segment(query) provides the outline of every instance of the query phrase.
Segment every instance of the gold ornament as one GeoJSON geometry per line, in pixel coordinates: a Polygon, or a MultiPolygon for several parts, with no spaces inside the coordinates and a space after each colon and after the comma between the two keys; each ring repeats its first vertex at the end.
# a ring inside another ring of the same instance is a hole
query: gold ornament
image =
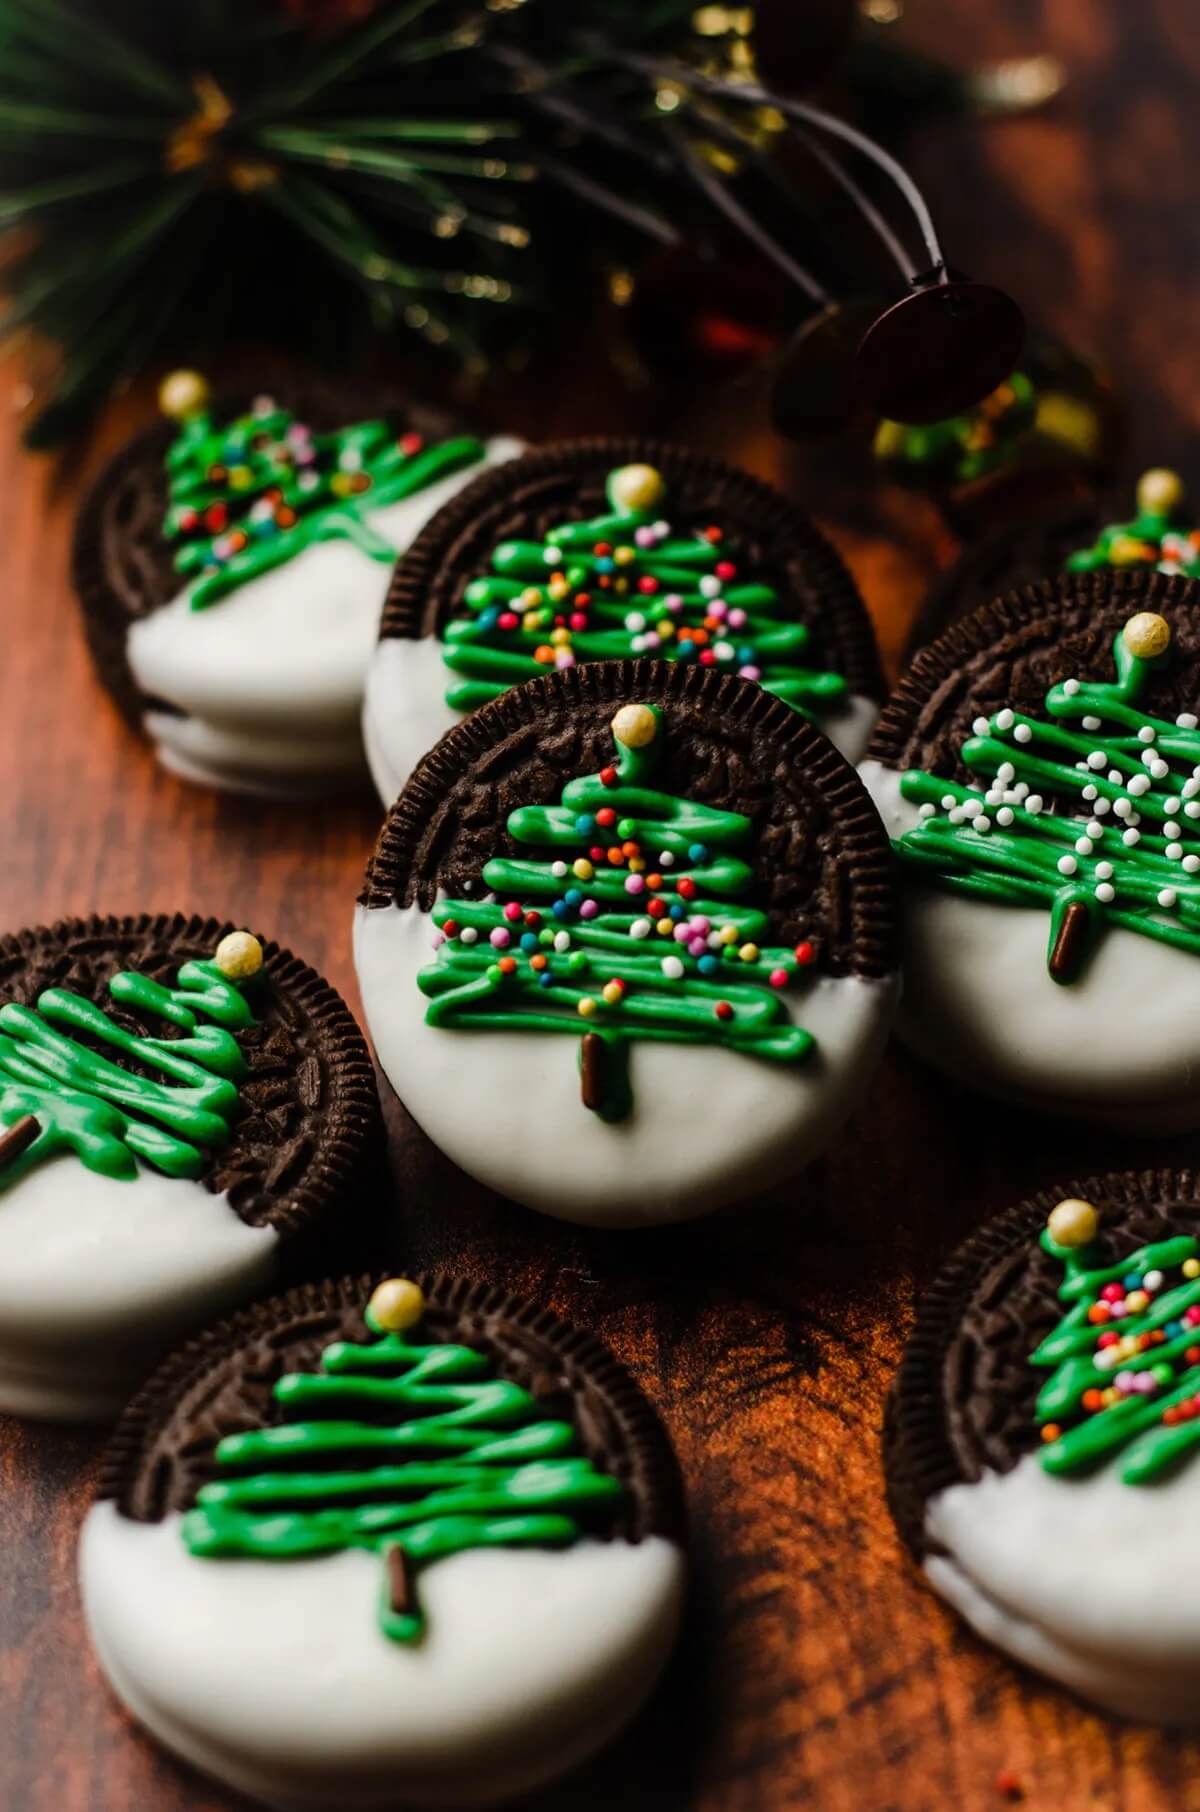
{"type": "Polygon", "coordinates": [[[657,469],[646,464],[632,464],[620,468],[612,474],[609,485],[609,495],[614,506],[633,512],[646,512],[656,507],[666,494],[665,480],[657,469]]]}
{"type": "Polygon", "coordinates": [[[166,416],[181,421],[204,410],[208,405],[210,394],[208,383],[200,373],[193,370],[181,369],[169,373],[160,384],[158,396],[160,410],[166,416]]]}
{"type": "Polygon", "coordinates": [[[611,725],[615,738],[626,747],[633,749],[645,747],[655,739],[657,732],[657,721],[654,713],[647,705],[629,704],[620,708],[614,717],[611,725]]]}
{"type": "Polygon", "coordinates": [[[1181,508],[1184,501],[1184,486],[1181,478],[1175,471],[1165,468],[1152,468],[1143,473],[1138,482],[1136,493],[1138,513],[1154,516],[1169,516],[1181,508]]]}
{"type": "Polygon", "coordinates": [[[263,948],[257,937],[245,930],[230,932],[218,944],[214,956],[215,965],[227,979],[238,981],[253,977],[262,969],[264,960],[263,948]]]}
{"type": "Polygon", "coordinates": [[[1058,1203],[1049,1216],[1047,1229],[1052,1240],[1061,1247],[1074,1248],[1085,1246],[1095,1239],[1098,1229],[1098,1217],[1096,1209],[1083,1199],[1069,1198],[1058,1203]]]}
{"type": "Polygon", "coordinates": [[[1141,612],[1129,619],[1123,629],[1124,643],[1131,654],[1140,659],[1146,660],[1154,658],[1165,652],[1171,641],[1171,627],[1161,615],[1151,612],[1141,612]]]}
{"type": "Polygon", "coordinates": [[[400,1333],[408,1330],[420,1321],[426,1306],[423,1292],[416,1283],[403,1277],[384,1280],[373,1292],[368,1306],[373,1323],[385,1332],[400,1333]]]}

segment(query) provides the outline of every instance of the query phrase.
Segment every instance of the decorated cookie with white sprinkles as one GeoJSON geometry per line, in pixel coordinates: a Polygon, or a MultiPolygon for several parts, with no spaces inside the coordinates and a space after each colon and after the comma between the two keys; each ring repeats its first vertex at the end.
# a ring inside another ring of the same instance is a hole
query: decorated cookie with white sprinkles
{"type": "Polygon", "coordinates": [[[889,828],[903,880],[905,991],[899,1030],[920,1054],[959,1079],[1003,1097],[1148,1133],[1200,1127],[1200,1022],[1192,1006],[1200,970],[1200,586],[1174,574],[1096,572],[1067,575],[986,606],[920,654],[884,713],[861,773],[889,828]]]}
{"type": "Polygon", "coordinates": [[[356,411],[335,393],[286,399],[263,395],[213,400],[198,373],[175,372],[161,386],[164,423],[141,434],[116,455],[86,498],[76,530],[72,569],[98,674],[133,727],[149,735],[163,764],[185,779],[229,790],[278,797],[312,794],[354,781],[364,773],[360,725],[364,681],[396,555],[408,547],[430,516],[484,466],[520,450],[512,440],[481,441],[440,413],[417,407],[356,411]]]}
{"type": "Polygon", "coordinates": [[[682,1492],[668,1439],[637,1387],[598,1339],[491,1285],[438,1275],[311,1285],[246,1312],[181,1350],[151,1382],[122,1419],[81,1542],[81,1584],[91,1639],[112,1686],[136,1718],[184,1760],[271,1807],[385,1808],[476,1807],[513,1799],[588,1757],[630,1718],[650,1692],[674,1641],[684,1589],[682,1492]]]}
{"type": "Polygon", "coordinates": [[[890,1399],[884,1440],[889,1499],[902,1538],[931,1586],[985,1638],[1017,1659],[1117,1715],[1163,1724],[1200,1726],[1200,1595],[1192,1558],[1200,1499],[1200,1187],[1193,1173],[1148,1172],[1096,1177],[1050,1190],[984,1226],[958,1253],[927,1294],[890,1399]]]}
{"type": "Polygon", "coordinates": [[[432,521],[396,570],[368,680],[363,732],[378,790],[389,806],[425,751],[468,713],[538,673],[644,654],[753,679],[823,730],[851,761],[862,755],[878,710],[882,682],[871,625],[856,587],[836,553],[805,515],[771,487],[716,459],[659,441],[595,438],[548,446],[477,479],[432,521]]]}
{"type": "Polygon", "coordinates": [[[355,957],[368,1023],[383,1072],[412,1115],[449,1157],[502,1194],[565,1220],[640,1226],[687,1218],[765,1189],[796,1171],[822,1146],[867,1085],[887,1032],[896,996],[891,865],[883,829],[851,767],[809,722],[756,683],[695,664],[591,662],[506,691],[435,746],[391,809],[369,868],[355,923],[355,957]]]}
{"type": "Polygon", "coordinates": [[[373,1074],[362,1036],[338,994],[291,953],[218,921],[180,916],[74,919],[0,939],[0,1410],[56,1419],[101,1419],[115,1413],[169,1346],[211,1318],[269,1288],[363,1183],[382,1134],[373,1074]]]}

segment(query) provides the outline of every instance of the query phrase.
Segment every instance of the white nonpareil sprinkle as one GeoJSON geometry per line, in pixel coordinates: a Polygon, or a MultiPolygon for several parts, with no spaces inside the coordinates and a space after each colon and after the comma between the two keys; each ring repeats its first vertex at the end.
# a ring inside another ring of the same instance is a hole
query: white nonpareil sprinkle
{"type": "Polygon", "coordinates": [[[632,921],[629,928],[629,936],[635,939],[642,939],[649,935],[652,929],[652,921],[647,918],[639,918],[632,921]]]}
{"type": "Polygon", "coordinates": [[[1132,797],[1139,797],[1150,791],[1151,781],[1148,775],[1138,774],[1130,777],[1127,783],[1127,790],[1132,797]]]}
{"type": "Polygon", "coordinates": [[[684,974],[684,965],[681,959],[673,955],[663,959],[661,964],[663,975],[670,979],[681,979],[684,974]]]}
{"type": "Polygon", "coordinates": [[[991,788],[984,795],[984,804],[990,807],[998,805],[1002,802],[1005,796],[1003,790],[998,788],[991,788]]]}
{"type": "Polygon", "coordinates": [[[554,878],[562,878],[566,876],[568,872],[567,865],[564,861],[554,861],[551,866],[551,873],[554,878]]]}
{"type": "Polygon", "coordinates": [[[1200,803],[1194,799],[1190,799],[1185,803],[1183,808],[1184,814],[1189,818],[1194,819],[1200,816],[1200,803]]]}
{"type": "Polygon", "coordinates": [[[708,598],[713,598],[720,594],[721,580],[713,575],[706,575],[700,579],[699,589],[702,595],[708,598]]]}
{"type": "Polygon", "coordinates": [[[1183,783],[1181,789],[1181,796],[1185,799],[1192,799],[1200,790],[1200,781],[1193,776],[1183,783]]]}
{"type": "Polygon", "coordinates": [[[1143,1274],[1142,1287],[1151,1292],[1161,1289],[1165,1280],[1163,1272],[1155,1268],[1143,1274]]]}
{"type": "Polygon", "coordinates": [[[460,938],[462,943],[468,945],[474,944],[478,938],[478,929],[472,926],[465,926],[460,933],[460,938]]]}
{"type": "Polygon", "coordinates": [[[1003,785],[1007,785],[1016,779],[1016,768],[1010,761],[1001,762],[996,771],[996,780],[1003,785]]]}
{"type": "Polygon", "coordinates": [[[1115,785],[1119,785],[1123,784],[1125,777],[1121,769],[1115,768],[1109,770],[1107,777],[1110,783],[1115,785]]]}
{"type": "Polygon", "coordinates": [[[1200,856],[1193,854],[1189,854],[1183,857],[1182,866],[1185,872],[1194,873],[1200,871],[1200,856]]]}
{"type": "Polygon", "coordinates": [[[1014,813],[1010,807],[1004,806],[997,811],[996,816],[996,821],[998,825],[1006,828],[1012,824],[1014,820],[1014,813]]]}
{"type": "Polygon", "coordinates": [[[1059,872],[1065,876],[1074,875],[1078,869],[1078,863],[1073,855],[1064,855],[1058,859],[1057,866],[1059,872]]]}
{"type": "Polygon", "coordinates": [[[1200,726],[1200,721],[1195,714],[1185,712],[1178,715],[1175,720],[1177,727],[1193,730],[1200,726]]]}
{"type": "Polygon", "coordinates": [[[1167,910],[1175,907],[1177,900],[1177,895],[1175,890],[1171,888],[1164,888],[1157,893],[1157,904],[1167,910]]]}
{"type": "Polygon", "coordinates": [[[985,834],[989,832],[991,827],[991,820],[985,815],[981,813],[975,816],[973,823],[973,829],[980,834],[985,834]]]}
{"type": "Polygon", "coordinates": [[[957,806],[956,796],[952,794],[947,794],[942,796],[941,801],[942,808],[948,812],[957,806]]]}
{"type": "Polygon", "coordinates": [[[995,720],[996,728],[1004,732],[1011,729],[1015,721],[1015,716],[1011,709],[1005,708],[996,714],[995,720]]]}
{"type": "Polygon", "coordinates": [[[1098,731],[1101,727],[1102,721],[1099,717],[1089,714],[1081,718],[1081,726],[1085,731],[1092,732],[1098,731]]]}
{"type": "Polygon", "coordinates": [[[984,736],[988,734],[990,730],[990,725],[989,720],[985,717],[980,716],[975,719],[972,725],[973,733],[978,736],[984,736]]]}
{"type": "Polygon", "coordinates": [[[1160,758],[1155,758],[1148,763],[1149,773],[1154,780],[1163,780],[1169,775],[1169,765],[1160,758]]]}
{"type": "Polygon", "coordinates": [[[1163,801],[1163,811],[1168,816],[1172,816],[1176,815],[1180,812],[1181,806],[1180,801],[1175,798],[1169,798],[1163,801]]]}
{"type": "Polygon", "coordinates": [[[1096,799],[1098,795],[1096,786],[1090,783],[1082,788],[1082,796],[1084,800],[1090,802],[1096,799]]]}
{"type": "Polygon", "coordinates": [[[1093,819],[1088,823],[1086,828],[1088,836],[1094,839],[1098,839],[1102,837],[1104,828],[1097,820],[1093,819]]]}
{"type": "Polygon", "coordinates": [[[1022,781],[1017,783],[1012,790],[1012,797],[1015,802],[1019,802],[1024,800],[1028,797],[1030,790],[1028,783],[1022,781]]]}
{"type": "Polygon", "coordinates": [[[1095,871],[1097,878],[1101,880],[1108,880],[1112,878],[1114,871],[1113,865],[1106,861],[1097,864],[1095,871]]]}
{"type": "Polygon", "coordinates": [[[1044,803],[1042,796],[1035,794],[1029,794],[1025,800],[1025,810],[1032,815],[1037,815],[1042,811],[1044,803]]]}
{"type": "Polygon", "coordinates": [[[1149,744],[1154,742],[1156,738],[1156,732],[1152,725],[1145,725],[1139,729],[1138,735],[1141,742],[1149,744]]]}
{"type": "Polygon", "coordinates": [[[1109,814],[1112,809],[1112,802],[1104,797],[1098,797],[1094,800],[1093,809],[1096,815],[1101,817],[1109,814]]]}
{"type": "Polygon", "coordinates": [[[1122,798],[1112,802],[1112,810],[1118,816],[1124,818],[1132,818],[1134,808],[1128,799],[1122,798]]]}
{"type": "Polygon", "coordinates": [[[1014,727],[1013,734],[1014,740],[1023,744],[1032,741],[1032,729],[1027,724],[1018,724],[1014,727]]]}
{"type": "Polygon", "coordinates": [[[927,819],[936,815],[936,807],[930,802],[925,802],[919,807],[918,816],[923,819],[927,819]]]}
{"type": "Polygon", "coordinates": [[[562,550],[554,546],[546,546],[543,551],[543,561],[550,566],[555,567],[561,564],[563,557],[562,550]]]}
{"type": "Polygon", "coordinates": [[[669,851],[664,851],[659,853],[658,862],[659,869],[666,869],[674,866],[675,856],[669,851]]]}
{"type": "Polygon", "coordinates": [[[982,799],[976,796],[970,796],[962,801],[961,808],[965,815],[974,818],[983,813],[984,807],[982,799]]]}
{"type": "Polygon", "coordinates": [[[1085,856],[1093,854],[1094,845],[1090,837],[1086,836],[1082,836],[1076,840],[1074,847],[1077,853],[1085,856]]]}
{"type": "Polygon", "coordinates": [[[635,632],[643,632],[646,628],[646,618],[642,613],[634,611],[625,616],[625,627],[629,630],[635,632]]]}
{"type": "Polygon", "coordinates": [[[565,951],[570,948],[571,940],[570,933],[566,931],[560,931],[555,934],[554,941],[554,949],[560,953],[565,951]]]}
{"type": "Polygon", "coordinates": [[[1063,682],[1062,691],[1068,696],[1073,696],[1077,695],[1080,689],[1080,681],[1074,677],[1063,682]]]}
{"type": "Polygon", "coordinates": [[[961,824],[968,815],[962,808],[955,806],[947,813],[949,823],[956,825],[961,824]]]}
{"type": "Polygon", "coordinates": [[[1141,832],[1134,828],[1128,828],[1122,834],[1122,842],[1127,846],[1131,847],[1137,844],[1140,840],[1141,832]]]}
{"type": "Polygon", "coordinates": [[[1087,758],[1087,765],[1091,770],[1097,771],[1104,769],[1107,763],[1107,757],[1103,750],[1097,750],[1090,753],[1087,758]]]}
{"type": "Polygon", "coordinates": [[[1176,861],[1181,860],[1183,853],[1183,846],[1178,842],[1169,842],[1165,848],[1165,855],[1168,860],[1176,861]]]}
{"type": "Polygon", "coordinates": [[[1109,882],[1101,882],[1095,888],[1095,897],[1103,903],[1110,903],[1115,897],[1115,890],[1109,882]]]}

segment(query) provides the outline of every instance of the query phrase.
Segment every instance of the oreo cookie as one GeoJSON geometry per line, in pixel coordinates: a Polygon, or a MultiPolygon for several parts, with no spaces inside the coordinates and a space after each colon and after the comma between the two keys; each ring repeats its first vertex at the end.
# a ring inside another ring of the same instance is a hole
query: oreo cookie
{"type": "Polygon", "coordinates": [[[1098,569],[1049,580],[984,607],[921,652],[886,707],[861,772],[893,839],[903,881],[905,991],[898,1029],[919,1054],[962,1081],[1008,1099],[1146,1134],[1200,1126],[1194,1075],[1200,1056],[1200,1027],[1189,1005],[1200,967],[1200,585],[1176,574],[1098,569]]]}
{"type": "Polygon", "coordinates": [[[992,532],[967,549],[931,589],[908,642],[910,653],[991,599],[1061,572],[1136,569],[1193,577],[1200,576],[1200,531],[1191,518],[1183,482],[1175,472],[1160,467],[1145,471],[1137,483],[1134,516],[1126,516],[1117,497],[1103,501],[1081,493],[992,532]]]}
{"type": "Polygon", "coordinates": [[[116,1433],[81,1542],[81,1584],[90,1634],[110,1683],[135,1717],[186,1761],[266,1804],[490,1806],[525,1792],[585,1758],[630,1718],[650,1691],[675,1639],[684,1586],[682,1489],[666,1434],[636,1386],[595,1335],[565,1325],[542,1304],[515,1300],[493,1285],[438,1274],[311,1285],[245,1312],[176,1353],[129,1408],[116,1433]]]}
{"type": "Polygon", "coordinates": [[[84,500],[74,538],[73,577],[96,670],[132,727],[150,737],[164,766],[185,779],[232,791],[282,798],[310,794],[358,779],[364,771],[359,724],[364,679],[395,554],[409,545],[426,520],[485,462],[511,456],[517,442],[476,440],[441,411],[381,404],[314,386],[282,396],[226,396],[213,403],[199,374],[178,371],[166,379],[159,397],[167,420],[137,435],[105,468],[84,500]]]}
{"type": "Polygon", "coordinates": [[[71,1421],[111,1416],[171,1342],[274,1283],[364,1183],[383,1136],[373,1073],[363,1038],[343,1001],[320,976],[288,951],[215,920],[181,914],[69,920],[0,939],[0,1408],[71,1421]]]}
{"type": "Polygon", "coordinates": [[[597,660],[509,690],[445,736],[420,765],[389,814],[370,864],[356,919],[354,956],[379,1065],[410,1113],[449,1157],[499,1192],[559,1218],[609,1225],[644,1225],[687,1218],[764,1189],[795,1171],[822,1146],[865,1088],[883,1045],[897,994],[891,866],[884,831],[853,771],[819,730],[757,684],[697,665],[597,660]]]}
{"type": "Polygon", "coordinates": [[[650,439],[590,438],[539,448],[499,471],[482,474],[436,517],[397,566],[368,680],[363,732],[378,791],[389,806],[428,748],[471,711],[538,673],[598,660],[652,655],[753,679],[815,721],[852,761],[863,752],[884,691],[873,632],[858,590],[837,554],[806,516],[774,489],[733,466],[683,447],[650,439]]]}
{"type": "Polygon", "coordinates": [[[1200,1193],[1194,1172],[1146,1171],[1089,1178],[1046,1191],[983,1226],[950,1262],[923,1301],[889,1401],[884,1437],[888,1498],[900,1535],[929,1582],[985,1639],[1116,1714],[1159,1723],[1193,1725],[1200,1719],[1200,1606],[1188,1582],[1200,1483],[1200,1193]]]}

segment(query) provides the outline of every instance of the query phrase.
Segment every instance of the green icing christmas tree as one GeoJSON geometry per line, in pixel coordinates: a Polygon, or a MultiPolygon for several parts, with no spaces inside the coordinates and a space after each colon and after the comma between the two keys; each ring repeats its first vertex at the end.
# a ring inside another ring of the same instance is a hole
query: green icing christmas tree
{"type": "Polygon", "coordinates": [[[1110,925],[1200,954],[1200,735],[1195,714],[1182,713],[1173,724],[1148,714],[1136,704],[1153,669],[1167,657],[1171,631],[1162,617],[1145,612],[1132,618],[1114,640],[1116,682],[1096,685],[1069,678],[1045,694],[1046,720],[1005,709],[977,721],[960,755],[967,768],[987,778],[982,787],[965,787],[920,770],[902,776],[901,795],[919,806],[921,821],[894,845],[902,861],[920,880],[973,898],[1020,906],[1043,906],[1049,910],[1048,969],[1057,982],[1075,980],[1097,934],[1110,925]]]}
{"type": "Polygon", "coordinates": [[[1093,547],[1076,552],[1067,560],[1067,571],[1088,571],[1113,567],[1150,567],[1168,573],[1194,577],[1200,576],[1200,530],[1187,521],[1184,488],[1178,475],[1167,469],[1153,469],[1144,473],[1137,486],[1137,513],[1134,520],[1105,525],[1093,547]]]}
{"type": "Polygon", "coordinates": [[[877,429],[874,444],[875,456],[886,464],[959,483],[969,483],[1016,461],[1020,445],[1035,424],[1037,415],[1037,393],[1033,383],[1024,373],[1016,372],[974,408],[962,414],[922,426],[883,420],[877,429]]]}
{"type": "Polygon", "coordinates": [[[566,668],[583,661],[651,654],[670,661],[689,661],[752,678],[804,714],[836,704],[847,695],[844,677],[806,665],[809,631],[790,617],[775,588],[741,572],[735,549],[726,549],[720,524],[704,525],[697,533],[675,532],[659,513],[668,493],[664,478],[652,467],[632,464],[610,473],[607,488],[610,512],[594,519],[559,524],[544,543],[510,541],[496,547],[490,575],[469,582],[463,600],[470,614],[449,624],[444,632],[443,659],[455,677],[445,694],[449,706],[466,713],[547,668],[566,668]]]}
{"type": "Polygon", "coordinates": [[[238,1084],[249,1071],[234,1033],[255,1024],[253,1014],[234,978],[248,978],[262,966],[262,947],[246,933],[235,933],[221,942],[214,961],[185,961],[171,989],[135,971],[114,974],[108,989],[118,1007],[161,1018],[178,1031],[172,1038],[151,1038],[133,1033],[95,1002],[61,988],[46,989],[31,1008],[9,1000],[0,1007],[0,1191],[13,1186],[33,1167],[64,1152],[74,1153],[89,1170],[128,1181],[138,1176],[138,1160],[171,1177],[197,1177],[209,1152],[226,1142],[238,1101],[238,1084]],[[117,1055],[138,1067],[121,1067],[117,1055]]]}
{"type": "Polygon", "coordinates": [[[1041,1464],[1054,1475],[1069,1475],[1098,1468],[1119,1453],[1121,1481],[1133,1485],[1149,1484],[1177,1466],[1200,1444],[1200,1242],[1185,1234],[1145,1246],[1115,1265],[1099,1265],[1095,1245],[1099,1218],[1090,1203],[1070,1199],[1056,1206],[1040,1243],[1067,1271],[1058,1296],[1069,1308],[1031,1356],[1030,1364],[1050,1373],[1037,1398],[1036,1415],[1042,1439],[1041,1464]]]}
{"type": "Polygon", "coordinates": [[[205,609],[247,581],[285,563],[309,545],[322,540],[346,539],[376,561],[393,563],[397,548],[370,526],[367,517],[484,458],[481,442],[464,436],[429,445],[418,434],[396,434],[383,419],[360,422],[319,434],[266,396],[257,400],[250,412],[218,426],[209,411],[207,388],[195,373],[176,372],[163,383],[163,410],[180,421],[179,434],[165,455],[170,501],[162,532],[176,549],[176,569],[194,583],[189,597],[192,609],[205,609]]]}
{"type": "Polygon", "coordinates": [[[183,1540],[196,1557],[290,1561],[361,1547],[383,1557],[378,1623],[389,1638],[408,1643],[421,1635],[425,1623],[415,1589],[418,1571],[457,1553],[483,1548],[568,1546],[591,1528],[604,1529],[624,1494],[621,1484],[586,1458],[573,1425],[542,1413],[529,1392],[498,1375],[490,1359],[468,1345],[414,1343],[405,1337],[425,1312],[421,1292],[409,1281],[395,1278],[377,1288],[365,1313],[373,1338],[366,1344],[335,1343],[323,1351],[318,1372],[286,1374],[273,1388],[283,1419],[281,1425],[228,1436],[215,1449],[216,1480],[202,1486],[182,1525],[183,1540]]]}
{"type": "Polygon", "coordinates": [[[507,821],[513,839],[539,853],[534,859],[488,861],[482,875],[494,899],[444,901],[435,907],[437,961],[419,973],[428,1023],[446,1028],[561,1033],[579,1038],[583,1105],[614,1121],[631,1108],[626,1052],[631,1041],[648,1040],[712,1045],[790,1065],[804,1059],[814,1044],[813,1036],[791,1022],[783,992],[815,953],[807,940],[791,949],[763,947],[768,916],[742,899],[751,890],[752,872],[743,855],[753,837],[750,819],[648,788],[661,751],[661,713],[644,705],[626,705],[613,718],[617,764],[567,783],[558,806],[517,808],[507,821]]]}

